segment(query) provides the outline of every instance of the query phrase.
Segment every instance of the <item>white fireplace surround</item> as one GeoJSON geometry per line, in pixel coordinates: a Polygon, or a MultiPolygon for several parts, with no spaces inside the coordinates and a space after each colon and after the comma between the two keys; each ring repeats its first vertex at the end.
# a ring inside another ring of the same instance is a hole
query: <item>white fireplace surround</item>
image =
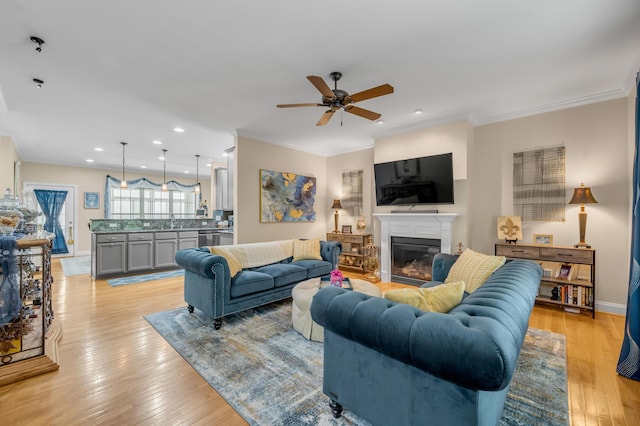
{"type": "Polygon", "coordinates": [[[452,253],[452,224],[459,214],[453,213],[374,213],[373,216],[379,220],[381,225],[380,250],[381,263],[380,274],[381,281],[389,282],[391,275],[391,248],[390,244],[391,236],[440,239],[441,243],[441,253],[452,253]]]}

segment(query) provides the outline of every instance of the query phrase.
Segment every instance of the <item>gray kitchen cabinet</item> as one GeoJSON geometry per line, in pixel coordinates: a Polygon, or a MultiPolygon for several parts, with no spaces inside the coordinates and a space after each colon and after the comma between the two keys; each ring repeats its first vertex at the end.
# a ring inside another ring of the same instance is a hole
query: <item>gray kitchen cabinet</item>
{"type": "Polygon", "coordinates": [[[220,233],[220,237],[219,244],[222,245],[233,245],[233,233],[226,232],[222,232],[220,233]]]}
{"type": "Polygon", "coordinates": [[[139,271],[143,271],[153,269],[154,265],[154,256],[153,233],[149,232],[150,233],[133,233],[128,235],[127,250],[127,259],[128,263],[127,268],[128,272],[139,271]]]}
{"type": "Polygon", "coordinates": [[[198,248],[198,235],[199,235],[198,231],[178,231],[178,250],[189,248],[198,248]]]}
{"type": "Polygon", "coordinates": [[[173,267],[177,265],[175,262],[175,255],[178,249],[178,232],[156,232],[155,235],[154,247],[155,265],[156,268],[173,267]]]}
{"type": "Polygon", "coordinates": [[[96,276],[111,274],[119,274],[127,272],[126,253],[126,234],[107,234],[97,236],[96,247],[96,276]]]}

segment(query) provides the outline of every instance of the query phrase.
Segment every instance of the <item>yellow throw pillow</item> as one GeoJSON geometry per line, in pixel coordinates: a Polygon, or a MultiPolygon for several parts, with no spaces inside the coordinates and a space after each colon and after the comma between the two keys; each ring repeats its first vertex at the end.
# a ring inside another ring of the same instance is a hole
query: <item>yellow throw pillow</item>
{"type": "Polygon", "coordinates": [[[385,298],[393,301],[411,305],[423,311],[446,313],[461,302],[465,288],[465,283],[461,281],[459,282],[447,283],[428,288],[405,289],[391,290],[384,294],[385,298]]]}
{"type": "Polygon", "coordinates": [[[506,256],[491,256],[476,252],[467,248],[455,262],[452,266],[444,283],[463,281],[466,283],[466,292],[471,293],[481,286],[489,277],[490,275],[504,264],[506,260],[506,256]]]}
{"type": "Polygon", "coordinates": [[[310,239],[308,240],[294,240],[293,249],[293,261],[306,260],[322,260],[320,252],[320,239],[310,239]]]}
{"type": "Polygon", "coordinates": [[[227,261],[230,271],[231,278],[233,277],[242,270],[242,265],[240,261],[228,250],[223,246],[210,246],[209,250],[212,254],[217,255],[224,257],[227,261]]]}

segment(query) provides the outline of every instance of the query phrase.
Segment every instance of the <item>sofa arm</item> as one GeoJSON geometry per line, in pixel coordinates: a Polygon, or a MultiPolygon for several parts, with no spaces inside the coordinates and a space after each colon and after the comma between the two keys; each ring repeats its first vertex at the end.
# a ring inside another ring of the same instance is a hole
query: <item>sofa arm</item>
{"type": "Polygon", "coordinates": [[[215,279],[216,275],[214,271],[214,266],[223,268],[225,278],[226,277],[230,277],[230,270],[227,261],[224,257],[218,255],[214,255],[206,248],[186,248],[178,251],[175,256],[176,263],[185,269],[206,278],[215,279]]]}
{"type": "Polygon", "coordinates": [[[336,269],[338,264],[338,260],[342,249],[342,243],[335,241],[320,241],[320,250],[323,260],[330,262],[332,265],[332,269],[336,269]]]}
{"type": "Polygon", "coordinates": [[[528,261],[521,261],[516,267],[502,268],[494,274],[492,283],[487,282],[448,314],[421,311],[411,306],[334,287],[327,287],[318,291],[312,300],[311,311],[313,320],[335,334],[405,363],[440,378],[470,389],[494,391],[504,389],[510,382],[525,335],[541,273],[539,265],[528,261]]]}

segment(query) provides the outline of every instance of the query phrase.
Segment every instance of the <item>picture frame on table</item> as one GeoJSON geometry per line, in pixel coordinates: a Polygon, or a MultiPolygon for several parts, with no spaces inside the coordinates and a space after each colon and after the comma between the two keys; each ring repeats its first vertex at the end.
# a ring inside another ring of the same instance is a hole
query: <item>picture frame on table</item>
{"type": "Polygon", "coordinates": [[[341,232],[344,234],[352,234],[352,225],[342,225],[341,232]]]}
{"type": "Polygon", "coordinates": [[[551,234],[534,234],[533,237],[533,242],[535,245],[552,246],[553,246],[553,235],[551,234]]]}
{"type": "Polygon", "coordinates": [[[99,207],[99,193],[97,192],[84,192],[84,208],[87,209],[98,209],[99,207]]]}
{"type": "Polygon", "coordinates": [[[558,278],[560,278],[568,280],[571,273],[571,267],[573,266],[566,264],[562,264],[559,269],[558,272],[558,278]]]}

